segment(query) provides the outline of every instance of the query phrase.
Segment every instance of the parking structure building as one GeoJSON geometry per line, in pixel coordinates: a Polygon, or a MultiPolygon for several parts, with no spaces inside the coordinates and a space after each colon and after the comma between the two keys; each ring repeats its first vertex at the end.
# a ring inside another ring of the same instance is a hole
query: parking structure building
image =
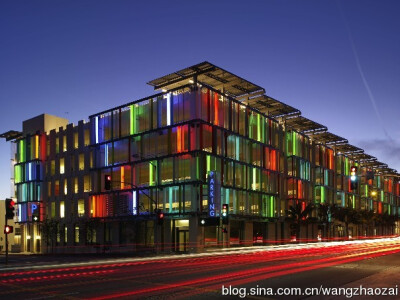
{"type": "Polygon", "coordinates": [[[148,82],[160,93],[89,116],[89,120],[70,125],[66,119],[44,114],[23,122],[23,132],[10,131],[0,135],[13,143],[13,179],[18,208],[15,220],[21,224],[21,250],[29,252],[79,253],[84,252],[137,252],[146,251],[169,252],[200,252],[209,247],[226,247],[242,245],[284,243],[293,240],[294,228],[298,226],[298,238],[313,241],[320,239],[392,235],[398,233],[397,222],[400,199],[399,173],[341,137],[329,132],[327,127],[304,117],[299,110],[266,95],[263,88],[208,62],[204,62],[148,82]],[[335,219],[324,221],[317,209],[313,211],[307,221],[296,225],[288,215],[294,208],[305,209],[309,203],[328,208],[341,207],[351,212],[363,212],[364,219],[360,221],[335,219]],[[200,220],[213,215],[219,217],[223,203],[228,205],[229,223],[203,227],[200,220]],[[350,175],[352,165],[357,167],[357,187],[352,187],[350,175]],[[31,217],[37,212],[41,221],[35,223],[31,217]],[[216,180],[211,185],[210,176],[216,180]],[[210,196],[214,203],[210,207],[210,196]]]}

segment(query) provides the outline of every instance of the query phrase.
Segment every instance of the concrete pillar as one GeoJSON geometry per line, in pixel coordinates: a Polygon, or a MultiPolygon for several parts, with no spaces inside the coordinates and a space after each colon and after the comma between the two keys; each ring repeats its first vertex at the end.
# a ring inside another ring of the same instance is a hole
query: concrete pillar
{"type": "Polygon", "coordinates": [[[277,242],[281,244],[285,243],[285,242],[282,237],[282,223],[278,221],[278,222],[275,223],[276,229],[275,229],[276,234],[276,238],[277,242]]]}
{"type": "Polygon", "coordinates": [[[199,253],[204,251],[204,228],[199,226],[198,225],[198,216],[194,216],[189,219],[189,246],[188,248],[189,252],[194,253],[199,253]]]}
{"type": "Polygon", "coordinates": [[[268,243],[275,245],[277,241],[276,240],[276,223],[270,222],[268,223],[267,224],[267,237],[268,243]]]}
{"type": "MultiPolygon", "coordinates": [[[[72,223],[68,224],[67,225],[67,246],[69,246],[71,250],[66,251],[69,252],[74,252],[74,251],[76,247],[74,247],[74,237],[75,227],[73,223],[71,224],[72,223]]],[[[50,243],[50,250],[51,248],[51,241],[50,243]]]]}
{"type": "Polygon", "coordinates": [[[245,221],[244,224],[244,232],[242,244],[245,246],[252,246],[253,244],[253,223],[248,221],[245,221]]]}
{"type": "Polygon", "coordinates": [[[111,230],[112,246],[117,246],[119,245],[120,235],[119,237],[120,232],[119,227],[120,226],[119,222],[112,222],[111,225],[111,230]]]}
{"type": "Polygon", "coordinates": [[[283,242],[285,243],[289,241],[290,239],[290,228],[288,223],[286,222],[281,222],[278,224],[284,224],[280,226],[281,230],[282,230],[281,235],[282,239],[283,237],[283,242]]]}
{"type": "Polygon", "coordinates": [[[157,223],[157,221],[154,222],[154,228],[153,226],[154,232],[154,245],[156,253],[159,253],[161,250],[161,245],[163,241],[162,240],[162,234],[163,226],[157,223]]]}
{"type": "Polygon", "coordinates": [[[172,222],[174,222],[170,219],[165,219],[164,222],[162,229],[163,233],[163,252],[169,253],[173,251],[174,248],[173,241],[172,222]]]}

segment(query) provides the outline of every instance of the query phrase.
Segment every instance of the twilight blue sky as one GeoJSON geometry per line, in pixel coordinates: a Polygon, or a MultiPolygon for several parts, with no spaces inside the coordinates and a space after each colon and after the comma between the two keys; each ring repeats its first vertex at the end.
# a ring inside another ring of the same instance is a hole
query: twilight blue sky
{"type": "MultiPolygon", "coordinates": [[[[155,78],[206,60],[264,87],[268,95],[300,109],[304,116],[327,126],[330,131],[348,139],[350,143],[363,148],[370,154],[400,171],[400,17],[400,1],[337,0],[215,1],[152,1],[52,0],[22,1],[2,0],[0,4],[0,102],[1,106],[0,133],[11,129],[22,130],[22,121],[42,113],[54,114],[76,123],[94,113],[150,95],[154,92],[146,83],[155,78]]],[[[0,145],[0,199],[10,196],[9,179],[10,146],[2,139],[0,145]]]]}

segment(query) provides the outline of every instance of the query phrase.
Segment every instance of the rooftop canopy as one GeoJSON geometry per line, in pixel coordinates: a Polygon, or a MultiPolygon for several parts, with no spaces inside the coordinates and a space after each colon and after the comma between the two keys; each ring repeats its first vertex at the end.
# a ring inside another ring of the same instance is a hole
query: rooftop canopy
{"type": "Polygon", "coordinates": [[[271,97],[264,95],[256,95],[243,100],[248,104],[269,116],[277,118],[295,115],[300,115],[301,111],[291,106],[277,100],[271,97]]]}
{"type": "Polygon", "coordinates": [[[348,140],[345,139],[339,136],[332,133],[325,131],[327,132],[322,132],[310,133],[309,136],[314,140],[320,143],[327,144],[327,145],[331,144],[342,143],[348,143],[348,140]]]}
{"type": "Polygon", "coordinates": [[[322,132],[327,131],[327,127],[311,120],[302,116],[294,116],[296,117],[288,118],[285,120],[286,126],[295,130],[299,132],[305,133],[316,132],[322,132]]]}
{"type": "Polygon", "coordinates": [[[343,144],[334,145],[335,150],[340,153],[348,155],[355,154],[364,153],[364,150],[362,149],[347,143],[343,143],[343,144]]]}
{"type": "Polygon", "coordinates": [[[394,170],[389,168],[386,164],[378,162],[376,158],[365,153],[363,149],[349,144],[347,139],[341,137],[329,132],[327,127],[302,116],[301,111],[291,106],[266,95],[264,88],[250,82],[232,73],[231,73],[206,61],[161,77],[148,82],[156,90],[169,90],[177,88],[183,85],[192,84],[196,82],[202,84],[209,86],[254,108],[267,115],[277,119],[284,124],[288,128],[307,135],[313,140],[319,143],[325,144],[333,148],[339,153],[344,154],[366,166],[376,167],[379,172],[395,176],[400,175],[394,170]]]}
{"type": "Polygon", "coordinates": [[[200,63],[150,81],[148,84],[154,87],[155,90],[164,89],[168,90],[186,84],[192,83],[195,81],[214,88],[232,97],[238,97],[259,92],[265,92],[263,88],[223,69],[206,61],[201,63],[200,63]]]}
{"type": "Polygon", "coordinates": [[[0,138],[5,138],[6,140],[7,141],[14,140],[18,139],[22,137],[22,132],[17,131],[13,130],[10,130],[4,133],[0,134],[0,138]]]}

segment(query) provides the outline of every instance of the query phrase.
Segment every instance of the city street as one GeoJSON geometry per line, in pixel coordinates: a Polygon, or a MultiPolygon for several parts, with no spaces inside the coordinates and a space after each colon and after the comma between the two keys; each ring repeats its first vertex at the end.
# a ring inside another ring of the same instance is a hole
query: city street
{"type": "MultiPolygon", "coordinates": [[[[395,287],[400,281],[399,269],[400,261],[400,238],[361,241],[321,243],[315,244],[289,245],[220,250],[203,254],[162,256],[150,258],[110,258],[94,262],[85,262],[81,258],[78,263],[72,263],[70,256],[62,265],[55,261],[36,261],[27,266],[13,262],[16,267],[10,265],[7,269],[1,265],[0,282],[0,299],[114,299],[118,298],[129,299],[186,299],[191,298],[203,299],[218,298],[225,299],[242,297],[255,287],[255,295],[246,294],[248,298],[254,299],[261,298],[262,288],[270,288],[275,292],[280,288],[302,288],[303,293],[305,288],[354,287],[395,287]],[[230,285],[231,297],[221,295],[228,292],[230,285]]],[[[306,295],[296,295],[292,299],[300,299],[310,297],[306,295]]],[[[280,298],[275,295],[267,294],[268,299],[280,298]]]]}

